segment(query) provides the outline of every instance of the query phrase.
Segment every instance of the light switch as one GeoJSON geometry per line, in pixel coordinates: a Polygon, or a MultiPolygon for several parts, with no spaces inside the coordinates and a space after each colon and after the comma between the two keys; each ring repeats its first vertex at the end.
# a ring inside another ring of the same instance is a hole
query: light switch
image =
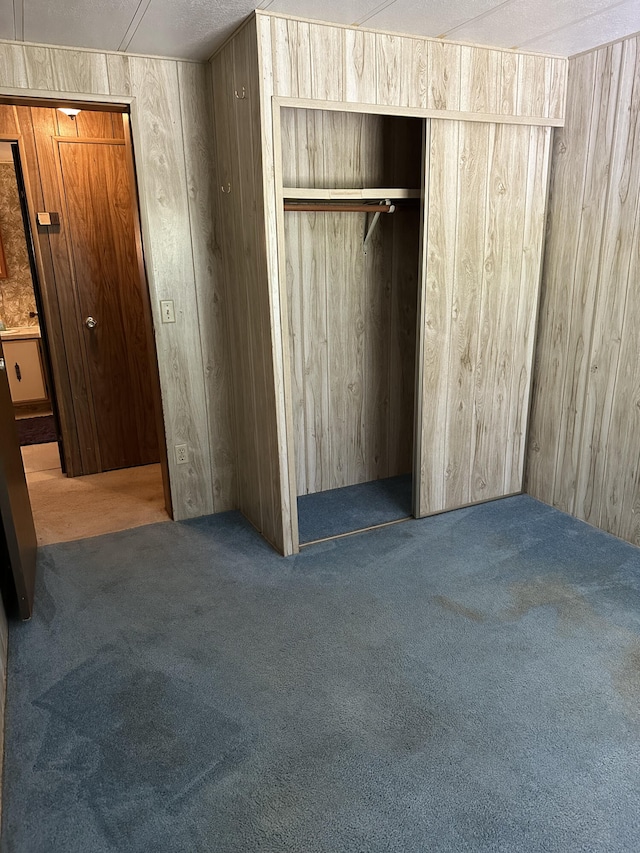
{"type": "Polygon", "coordinates": [[[160,302],[162,323],[175,323],[175,317],[174,304],[173,300],[164,300],[160,302]]]}
{"type": "Polygon", "coordinates": [[[38,212],[36,215],[38,225],[43,226],[54,226],[60,224],[59,215],[57,212],[38,212]]]}

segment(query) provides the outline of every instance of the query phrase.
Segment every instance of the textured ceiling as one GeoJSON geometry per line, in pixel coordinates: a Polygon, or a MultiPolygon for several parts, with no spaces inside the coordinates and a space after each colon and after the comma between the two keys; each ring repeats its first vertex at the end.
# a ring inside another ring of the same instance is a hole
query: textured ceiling
{"type": "Polygon", "coordinates": [[[254,8],[335,22],[504,47],[517,47],[569,56],[640,31],[640,0],[456,0],[322,0],[134,0],[30,0],[0,0],[0,38],[198,59],[206,59],[254,8]]]}

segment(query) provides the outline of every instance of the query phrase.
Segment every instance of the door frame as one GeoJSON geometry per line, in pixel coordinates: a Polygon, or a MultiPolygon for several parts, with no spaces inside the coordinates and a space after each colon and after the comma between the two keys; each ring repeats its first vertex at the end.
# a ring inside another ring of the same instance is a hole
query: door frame
{"type": "MultiPolygon", "coordinates": [[[[165,507],[169,517],[173,517],[166,438],[149,281],[149,271],[145,259],[147,253],[145,247],[150,245],[150,232],[148,216],[143,201],[140,172],[136,167],[135,151],[142,148],[138,122],[136,99],[130,96],[86,95],[27,89],[18,89],[0,86],[0,103],[11,106],[40,107],[51,109],[67,106],[95,111],[116,112],[122,114],[125,127],[125,143],[130,155],[128,159],[135,196],[136,213],[134,217],[136,250],[145,318],[145,333],[147,344],[162,476],[165,507]]],[[[57,331],[61,335],[61,329],[55,329],[57,312],[50,306],[55,285],[49,282],[52,272],[47,275],[47,266],[42,256],[40,241],[34,240],[36,264],[41,285],[44,314],[39,321],[44,322],[49,338],[57,331]],[[48,294],[48,285],[53,293],[48,294]]],[[[25,164],[27,160],[24,140],[21,134],[0,134],[0,141],[18,143],[32,234],[38,234],[35,214],[34,196],[25,164]]],[[[52,379],[57,378],[55,389],[60,410],[62,431],[65,405],[71,404],[71,391],[67,376],[61,376],[56,369],[54,353],[49,353],[52,363],[52,379]]]]}

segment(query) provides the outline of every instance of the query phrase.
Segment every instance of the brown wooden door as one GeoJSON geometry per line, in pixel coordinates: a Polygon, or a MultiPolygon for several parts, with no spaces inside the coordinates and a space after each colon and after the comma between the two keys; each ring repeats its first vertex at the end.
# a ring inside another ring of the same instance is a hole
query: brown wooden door
{"type": "Polygon", "coordinates": [[[1,343],[0,345],[0,573],[0,584],[10,611],[15,608],[21,618],[26,619],[31,616],[34,594],[36,563],[36,537],[30,503],[15,422],[14,410],[10,394],[1,343]]]}
{"type": "Polygon", "coordinates": [[[106,470],[158,462],[159,454],[148,343],[146,334],[145,309],[136,240],[134,196],[128,149],[122,139],[100,140],[58,137],[56,141],[60,182],[76,291],[77,318],[85,354],[92,415],[100,470],[106,470]]]}

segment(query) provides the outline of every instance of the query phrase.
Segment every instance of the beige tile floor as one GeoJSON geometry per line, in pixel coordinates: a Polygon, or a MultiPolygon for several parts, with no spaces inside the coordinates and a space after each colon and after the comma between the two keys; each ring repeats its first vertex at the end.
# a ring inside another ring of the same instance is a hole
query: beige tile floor
{"type": "Polygon", "coordinates": [[[68,478],[62,474],[56,443],[22,447],[22,453],[38,541],[40,545],[73,540],[136,527],[169,519],[165,509],[160,464],[144,466],[73,478],[68,478]]]}

